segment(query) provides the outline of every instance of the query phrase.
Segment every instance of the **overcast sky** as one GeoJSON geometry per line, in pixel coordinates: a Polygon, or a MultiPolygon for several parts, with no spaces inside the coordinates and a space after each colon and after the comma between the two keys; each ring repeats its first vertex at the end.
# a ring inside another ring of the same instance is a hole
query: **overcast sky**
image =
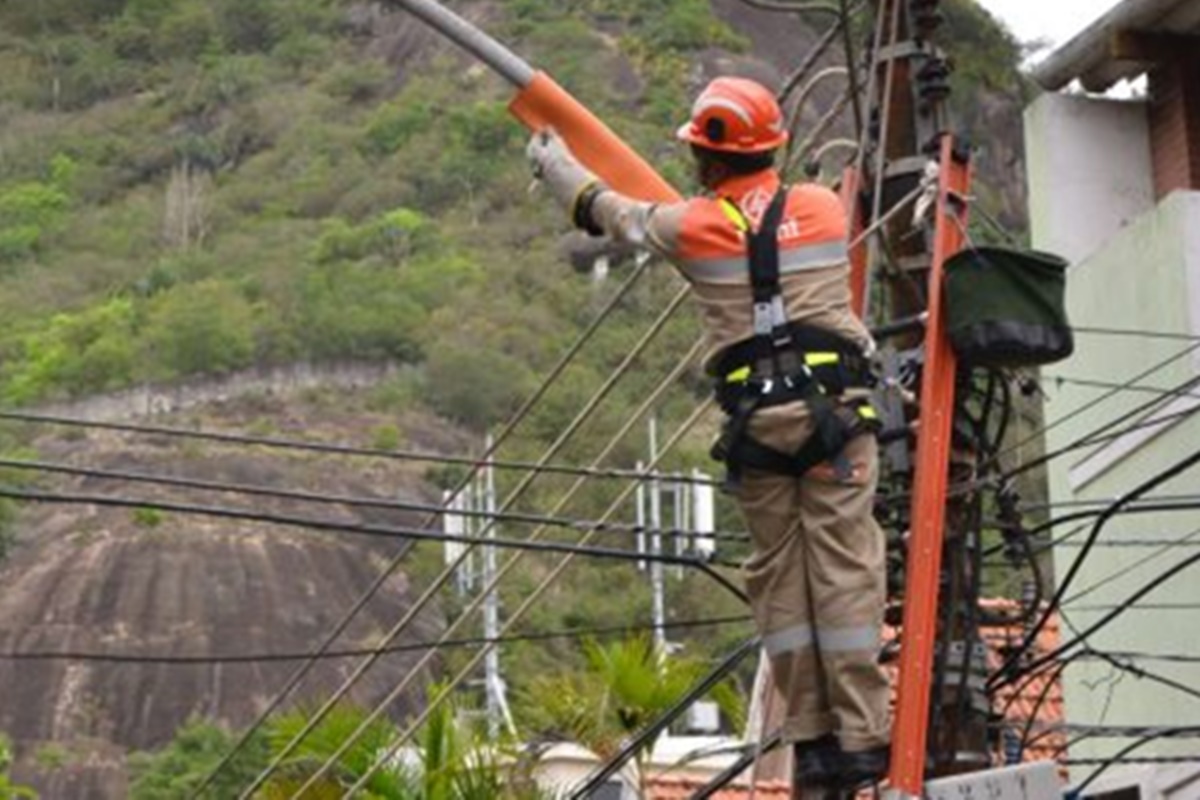
{"type": "Polygon", "coordinates": [[[1020,40],[1027,42],[1038,40],[1049,40],[1052,46],[1061,45],[1117,4],[1121,0],[978,0],[982,5],[1005,22],[1020,40]]]}

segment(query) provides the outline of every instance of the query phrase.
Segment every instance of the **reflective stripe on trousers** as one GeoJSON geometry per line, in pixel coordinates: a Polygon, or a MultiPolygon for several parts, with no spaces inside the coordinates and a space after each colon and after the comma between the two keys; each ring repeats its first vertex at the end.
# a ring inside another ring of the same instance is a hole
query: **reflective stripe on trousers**
{"type": "Polygon", "coordinates": [[[773,657],[802,650],[814,646],[822,653],[847,652],[866,650],[876,653],[880,645],[880,632],[878,627],[869,625],[845,628],[819,628],[815,631],[810,625],[803,624],[766,634],[763,638],[763,646],[768,655],[773,657]]]}

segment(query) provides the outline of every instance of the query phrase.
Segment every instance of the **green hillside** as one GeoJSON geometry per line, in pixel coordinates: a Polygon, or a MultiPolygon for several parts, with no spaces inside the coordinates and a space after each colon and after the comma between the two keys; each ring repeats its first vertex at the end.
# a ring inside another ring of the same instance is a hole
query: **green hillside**
{"type": "MultiPolygon", "coordinates": [[[[322,0],[47,0],[0,6],[0,299],[0,403],[31,404],[185,376],[300,360],[389,359],[420,366],[407,396],[479,430],[503,417],[592,311],[598,292],[569,273],[554,245],[564,226],[546,198],[528,198],[522,131],[506,114],[501,82],[434,40],[401,14],[383,14],[378,6],[322,0]]],[[[659,4],[603,0],[561,6],[536,0],[512,0],[501,5],[466,4],[488,15],[488,26],[595,107],[682,186],[688,176],[677,152],[663,144],[671,124],[686,112],[690,60],[705,47],[745,50],[750,43],[714,16],[705,0],[659,4]]],[[[962,70],[973,82],[1003,82],[1015,53],[977,11],[963,15],[952,27],[975,32],[968,48],[987,54],[962,70]]],[[[610,353],[627,345],[617,330],[610,353]]],[[[628,323],[646,316],[633,306],[628,323]]],[[[603,355],[586,367],[604,369],[603,355]]]]}

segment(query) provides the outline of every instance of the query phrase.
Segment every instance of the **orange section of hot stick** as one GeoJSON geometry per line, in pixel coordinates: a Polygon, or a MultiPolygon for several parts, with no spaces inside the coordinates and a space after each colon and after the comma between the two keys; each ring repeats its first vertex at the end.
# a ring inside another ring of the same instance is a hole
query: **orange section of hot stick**
{"type": "Polygon", "coordinates": [[[675,202],[681,199],[680,194],[628,145],[597,117],[544,72],[537,72],[532,81],[519,91],[509,105],[510,112],[531,130],[536,131],[552,128],[565,140],[574,155],[589,169],[602,179],[607,186],[625,195],[652,202],[675,202]]]}

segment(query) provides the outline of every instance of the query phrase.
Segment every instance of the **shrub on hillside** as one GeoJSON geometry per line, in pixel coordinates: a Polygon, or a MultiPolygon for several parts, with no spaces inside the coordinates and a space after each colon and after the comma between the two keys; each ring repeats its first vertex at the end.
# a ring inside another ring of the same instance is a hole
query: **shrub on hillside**
{"type": "Polygon", "coordinates": [[[152,299],[148,306],[146,323],[139,341],[142,356],[152,378],[163,379],[196,374],[221,374],[247,366],[253,361],[255,336],[255,313],[250,303],[232,285],[216,280],[208,280],[197,283],[175,286],[152,299]]]}

